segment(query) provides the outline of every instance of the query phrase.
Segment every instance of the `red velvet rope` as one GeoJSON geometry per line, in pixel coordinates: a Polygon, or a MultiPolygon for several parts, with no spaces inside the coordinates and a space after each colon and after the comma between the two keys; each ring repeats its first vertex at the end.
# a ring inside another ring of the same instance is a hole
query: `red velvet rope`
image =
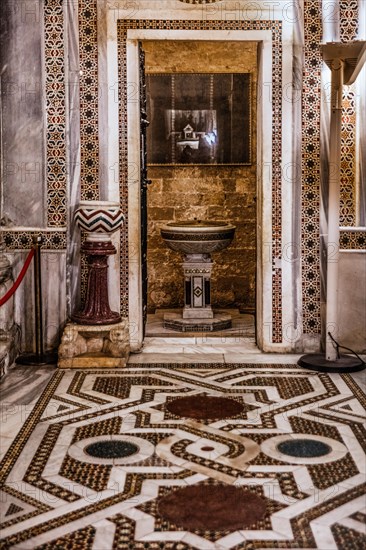
{"type": "Polygon", "coordinates": [[[28,255],[23,267],[16,280],[13,285],[0,300],[0,307],[6,303],[15,292],[21,283],[23,279],[35,252],[35,248],[32,248],[28,255]]]}

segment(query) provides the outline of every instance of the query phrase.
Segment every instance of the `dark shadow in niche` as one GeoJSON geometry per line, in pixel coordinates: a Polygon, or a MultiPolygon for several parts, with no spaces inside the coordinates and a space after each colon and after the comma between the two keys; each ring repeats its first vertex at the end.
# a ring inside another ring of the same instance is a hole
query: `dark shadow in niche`
{"type": "Polygon", "coordinates": [[[147,130],[147,156],[148,164],[155,165],[215,164],[244,165],[251,165],[251,73],[209,73],[205,74],[176,73],[172,74],[146,74],[148,120],[150,124],[147,130]]]}

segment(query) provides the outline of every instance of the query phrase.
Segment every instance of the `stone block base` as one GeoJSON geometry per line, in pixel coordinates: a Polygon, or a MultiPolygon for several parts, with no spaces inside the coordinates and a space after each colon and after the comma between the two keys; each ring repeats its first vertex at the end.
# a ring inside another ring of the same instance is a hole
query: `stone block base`
{"type": "Polygon", "coordinates": [[[129,335],[127,321],[123,321],[119,323],[107,325],[82,325],[74,323],[68,323],[65,327],[58,353],[58,368],[116,368],[126,366],[130,354],[129,335]]]}
{"type": "Polygon", "coordinates": [[[210,307],[203,308],[197,309],[199,308],[192,308],[185,306],[183,309],[183,313],[182,315],[183,319],[195,320],[196,319],[205,319],[203,320],[211,319],[211,321],[214,317],[214,314],[212,309],[210,305],[210,307]]]}
{"type": "Polygon", "coordinates": [[[231,328],[232,324],[232,318],[230,314],[222,313],[215,313],[214,318],[198,319],[184,319],[179,313],[166,313],[164,316],[164,328],[170,328],[170,329],[182,332],[209,332],[218,331],[231,328]]]}
{"type": "Polygon", "coordinates": [[[10,367],[12,366],[16,358],[19,353],[20,343],[20,330],[18,325],[14,324],[9,330],[5,331],[0,328],[0,378],[8,372],[10,367]]]}

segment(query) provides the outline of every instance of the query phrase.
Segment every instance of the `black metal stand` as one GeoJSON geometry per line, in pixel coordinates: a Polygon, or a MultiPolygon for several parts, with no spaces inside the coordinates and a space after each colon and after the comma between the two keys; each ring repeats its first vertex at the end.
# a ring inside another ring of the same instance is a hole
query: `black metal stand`
{"type": "Polygon", "coordinates": [[[42,237],[39,235],[33,235],[33,243],[35,247],[34,262],[34,283],[35,305],[35,327],[36,353],[29,353],[21,354],[16,360],[16,364],[27,365],[40,365],[57,364],[57,352],[44,352],[43,331],[42,297],[41,264],[41,255],[42,237]]]}
{"type": "Polygon", "coordinates": [[[348,373],[361,371],[366,368],[366,364],[361,360],[356,357],[342,354],[334,361],[330,361],[326,359],[325,354],[315,353],[313,354],[308,354],[301,357],[298,361],[298,365],[307,369],[329,373],[348,373]]]}

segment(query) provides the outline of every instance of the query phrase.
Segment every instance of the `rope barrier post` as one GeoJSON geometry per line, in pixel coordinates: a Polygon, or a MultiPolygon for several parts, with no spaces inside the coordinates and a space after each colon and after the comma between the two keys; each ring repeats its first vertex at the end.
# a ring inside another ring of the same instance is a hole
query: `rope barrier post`
{"type": "Polygon", "coordinates": [[[53,352],[44,352],[43,327],[42,287],[41,262],[41,248],[43,240],[42,235],[33,235],[34,260],[34,295],[35,317],[35,332],[36,354],[28,353],[20,355],[16,360],[16,364],[27,365],[44,365],[57,363],[57,353],[53,352]]]}
{"type": "Polygon", "coordinates": [[[36,356],[39,358],[43,358],[44,353],[43,338],[43,326],[42,303],[42,294],[41,290],[42,286],[41,273],[41,254],[42,238],[41,236],[33,235],[32,239],[35,250],[34,263],[34,280],[35,312],[35,329],[36,351],[36,356]]]}

